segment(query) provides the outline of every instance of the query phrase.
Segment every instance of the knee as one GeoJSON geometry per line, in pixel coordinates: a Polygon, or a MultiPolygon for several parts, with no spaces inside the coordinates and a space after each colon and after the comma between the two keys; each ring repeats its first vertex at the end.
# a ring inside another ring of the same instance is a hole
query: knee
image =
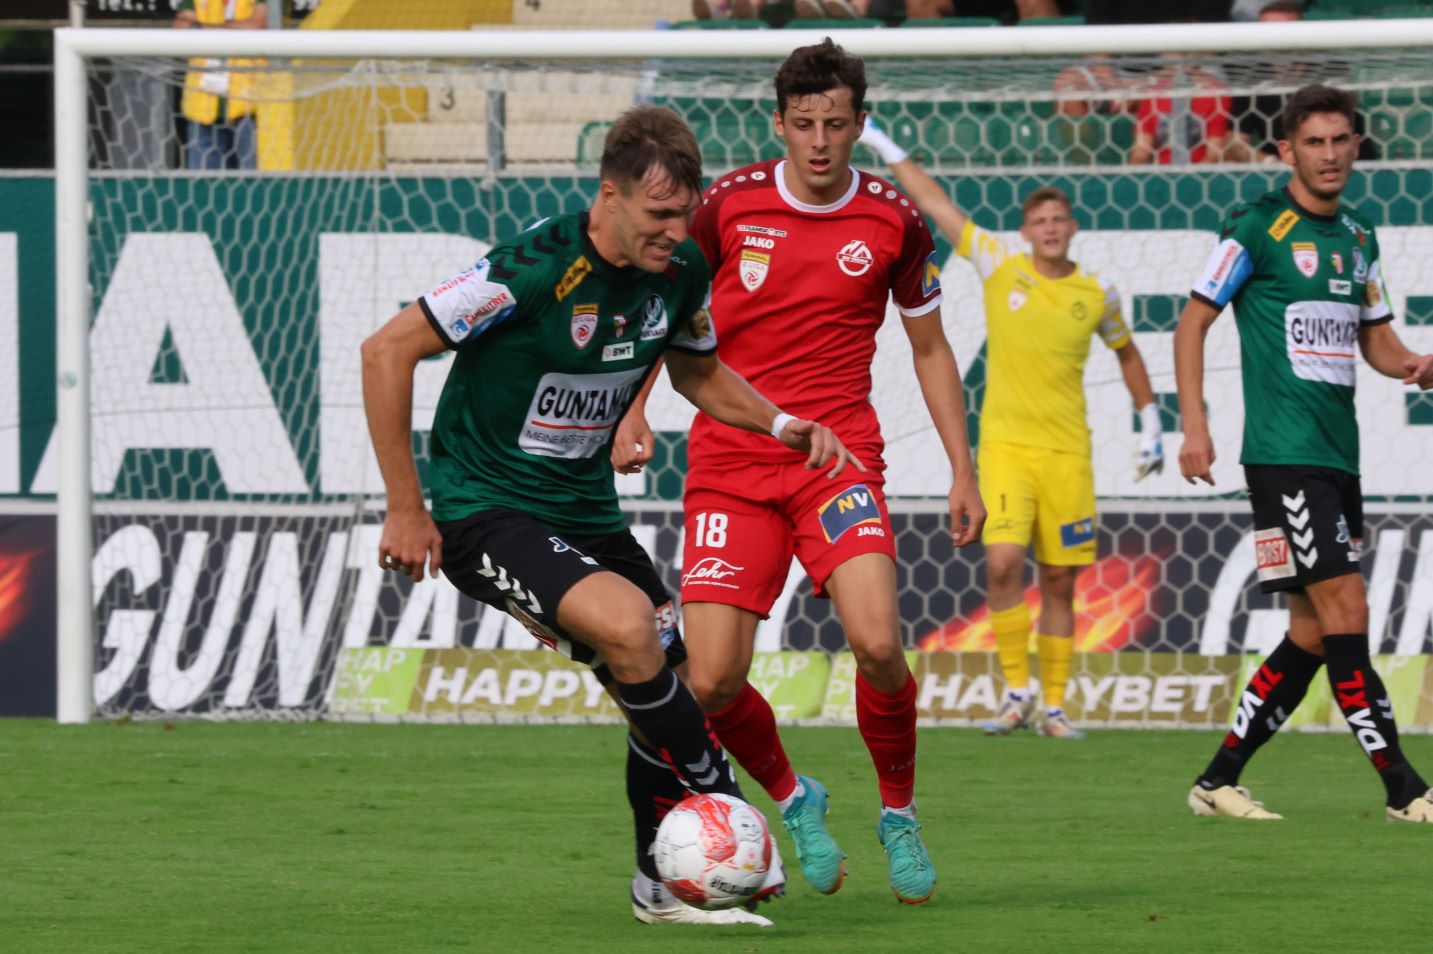
{"type": "Polygon", "coordinates": [[[892,692],[900,688],[908,671],[903,646],[897,636],[875,640],[852,641],[852,648],[859,670],[869,683],[883,691],[892,692]]]}
{"type": "Polygon", "coordinates": [[[732,704],[741,693],[747,681],[745,673],[727,669],[708,669],[693,665],[690,675],[690,689],[704,712],[711,713],[719,712],[732,704]]]}
{"type": "Polygon", "coordinates": [[[990,559],[987,564],[987,573],[988,585],[991,590],[1002,591],[1019,590],[1022,584],[1023,570],[1023,561],[1018,561],[1002,559],[990,559]]]}
{"type": "Polygon", "coordinates": [[[659,672],[665,663],[650,606],[616,607],[609,613],[594,646],[619,682],[637,682],[652,678],[659,672]]]}
{"type": "Polygon", "coordinates": [[[1063,566],[1055,567],[1041,567],[1040,580],[1040,591],[1044,601],[1057,601],[1067,604],[1073,600],[1076,575],[1075,568],[1063,566]]]}

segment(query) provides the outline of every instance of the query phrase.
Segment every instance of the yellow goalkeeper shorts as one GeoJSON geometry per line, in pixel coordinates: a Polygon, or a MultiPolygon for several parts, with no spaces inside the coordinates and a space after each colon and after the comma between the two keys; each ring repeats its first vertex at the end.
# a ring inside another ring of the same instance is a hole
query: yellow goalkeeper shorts
{"type": "Polygon", "coordinates": [[[1063,566],[1083,566],[1096,560],[1095,499],[1091,457],[1085,455],[1009,443],[981,443],[978,453],[979,484],[988,515],[982,541],[986,544],[1009,543],[1033,547],[1034,558],[1041,564],[1063,566]]]}

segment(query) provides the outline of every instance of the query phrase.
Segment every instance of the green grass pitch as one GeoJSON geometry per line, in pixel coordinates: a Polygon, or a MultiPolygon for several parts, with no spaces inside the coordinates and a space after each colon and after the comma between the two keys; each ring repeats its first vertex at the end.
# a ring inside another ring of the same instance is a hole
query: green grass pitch
{"type": "MultiPolygon", "coordinates": [[[[130,724],[60,727],[41,721],[0,721],[0,952],[204,952],[663,952],[1214,952],[1429,951],[1433,830],[1384,822],[1380,785],[1347,734],[1279,737],[1254,762],[1245,781],[1288,820],[1268,825],[1193,818],[1183,804],[1187,787],[1218,741],[1213,733],[1096,731],[1080,743],[1020,736],[990,740],[971,730],[922,730],[918,785],[922,820],[941,881],[932,902],[910,909],[892,899],[875,835],[873,772],[855,729],[788,729],[784,737],[799,769],[823,779],[832,793],[831,829],[849,854],[847,883],[834,898],[817,896],[802,882],[791,857],[788,897],[762,909],[777,922],[773,929],[642,926],[633,921],[625,894],[632,867],[620,727],[130,724]]],[[[1433,767],[1433,738],[1414,737],[1405,746],[1414,763],[1433,767]]],[[[748,782],[747,792],[774,821],[769,801],[748,782]]]]}

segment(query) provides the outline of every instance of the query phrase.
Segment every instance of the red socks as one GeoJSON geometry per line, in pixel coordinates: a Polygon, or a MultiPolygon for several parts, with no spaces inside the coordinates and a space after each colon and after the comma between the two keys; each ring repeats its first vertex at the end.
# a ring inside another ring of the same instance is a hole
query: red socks
{"type": "Polygon", "coordinates": [[[734,701],[721,711],[709,714],[708,718],[722,746],[766,791],[773,800],[780,801],[790,796],[795,788],[796,778],[780,740],[773,711],[767,700],[748,682],[734,701]]]}
{"type": "Polygon", "coordinates": [[[872,687],[858,671],[856,679],[856,704],[858,728],[870,753],[877,773],[881,800],[886,807],[903,808],[910,805],[914,799],[916,702],[917,686],[913,676],[909,676],[904,686],[894,694],[885,694],[872,687]]]}

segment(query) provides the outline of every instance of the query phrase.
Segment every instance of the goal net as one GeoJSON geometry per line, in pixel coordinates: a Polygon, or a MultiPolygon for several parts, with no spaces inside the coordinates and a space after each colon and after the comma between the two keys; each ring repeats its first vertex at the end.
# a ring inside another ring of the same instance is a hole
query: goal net
{"type": "MultiPolygon", "coordinates": [[[[590,204],[604,134],[614,116],[636,101],[671,106],[696,130],[710,178],[783,151],[771,128],[772,74],[790,47],[817,37],[771,31],[594,35],[414,36],[386,41],[286,34],[245,49],[237,39],[102,31],[60,34],[79,81],[58,85],[85,124],[77,155],[60,157],[58,227],[89,271],[62,275],[60,427],[32,469],[34,493],[61,493],[62,644],[71,717],[610,719],[617,716],[591,676],[541,652],[519,622],[460,596],[445,580],[413,584],[376,566],[384,497],[361,409],[359,341],[422,292],[537,220],[590,204]],[[87,356],[63,330],[89,327],[87,356]]],[[[1433,180],[1433,62],[1425,46],[1395,47],[1360,25],[1364,47],[1341,47],[1327,30],[1304,30],[1301,50],[1196,52],[1184,27],[1126,33],[1077,29],[851,31],[840,39],[868,59],[870,111],[983,227],[1018,237],[1021,198],[1038,185],[1057,184],[1074,197],[1079,225],[1073,256],[1117,285],[1164,412],[1166,471],[1136,484],[1137,420],[1112,353],[1096,345],[1086,375],[1099,505],[1099,561],[1079,573],[1072,715],[1089,725],[1222,725],[1249,666],[1284,633],[1287,610],[1255,588],[1251,523],[1237,459],[1243,417],[1236,332],[1227,315],[1210,332],[1206,389],[1218,458],[1213,489],[1182,482],[1171,342],[1175,320],[1225,211],[1282,183],[1283,167],[1263,161],[1281,96],[1314,80],[1357,91],[1370,146],[1346,196],[1376,220],[1400,335],[1416,351],[1433,351],[1433,224],[1426,198],[1433,180]]],[[[1001,690],[978,547],[954,553],[947,531],[948,470],[914,381],[908,345],[893,314],[879,336],[873,400],[883,422],[899,554],[900,614],[926,720],[966,725],[990,716],[1001,690]]],[[[1433,612],[1433,530],[1426,462],[1433,460],[1433,400],[1361,368],[1359,393],[1372,637],[1404,726],[1433,727],[1433,672],[1424,672],[1433,612]]],[[[833,610],[795,566],[770,618],[759,627],[755,677],[785,719],[850,720],[853,665],[833,610]]],[[[690,408],[660,383],[651,408],[657,457],[644,474],[617,481],[640,539],[675,589],[680,576],[681,491],[690,408]]],[[[985,379],[985,333],[975,272],[943,243],[944,326],[959,360],[975,440],[985,379]]],[[[450,361],[438,357],[416,371],[413,443],[422,469],[433,410],[450,361]]],[[[1338,712],[1316,697],[1299,712],[1303,725],[1331,725],[1338,712]]],[[[881,175],[877,157],[857,149],[856,163],[881,175]]]]}

